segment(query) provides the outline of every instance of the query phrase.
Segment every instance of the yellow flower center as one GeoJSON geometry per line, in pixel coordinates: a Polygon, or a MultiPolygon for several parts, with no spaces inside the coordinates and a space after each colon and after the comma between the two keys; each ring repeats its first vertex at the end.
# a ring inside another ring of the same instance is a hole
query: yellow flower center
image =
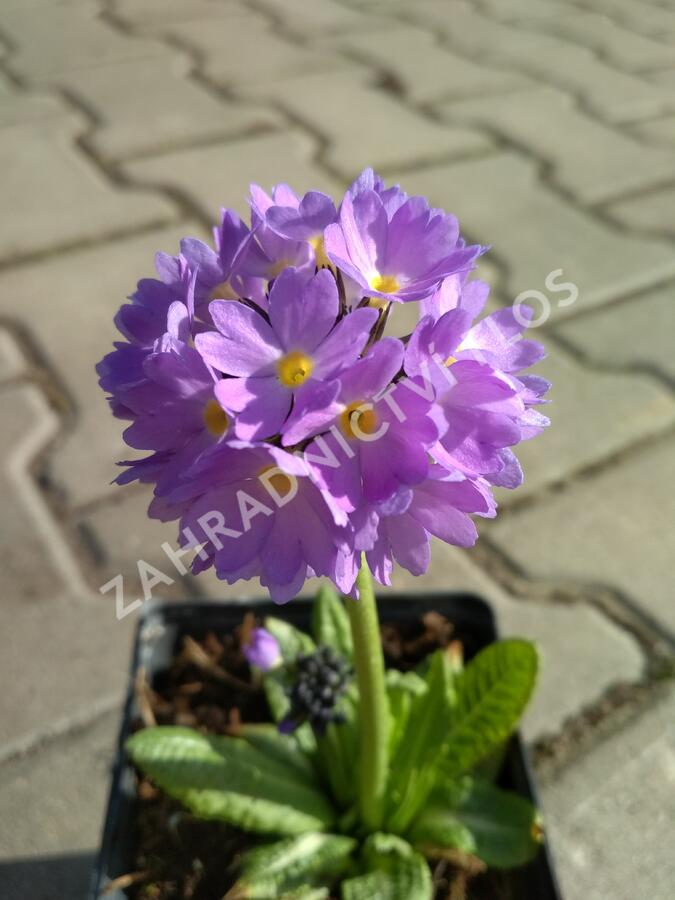
{"type": "Polygon", "coordinates": [[[309,239],[308,242],[313,249],[315,254],[316,267],[333,267],[325,251],[324,240],[322,234],[309,239]]]}
{"type": "Polygon", "coordinates": [[[452,366],[453,364],[457,362],[457,360],[454,356],[450,356],[446,359],[445,364],[445,366],[448,367],[452,366]]]}
{"type": "Polygon", "coordinates": [[[210,294],[210,300],[220,299],[231,300],[238,299],[238,295],[234,290],[228,281],[224,281],[213,288],[210,294]]]}
{"type": "Polygon", "coordinates": [[[358,401],[350,404],[342,413],[340,417],[340,425],[343,432],[348,438],[357,438],[362,434],[372,435],[377,429],[378,425],[377,416],[374,410],[367,405],[364,401],[358,401]],[[356,428],[358,433],[353,430],[356,428]],[[365,406],[369,407],[364,409],[365,406]]]}
{"type": "Polygon", "coordinates": [[[314,363],[312,359],[301,351],[291,351],[279,360],[277,364],[278,377],[281,383],[285,386],[291,388],[296,388],[303,384],[310,376],[314,367],[314,363]]]}
{"type": "Polygon", "coordinates": [[[369,284],[370,288],[380,293],[390,294],[398,291],[401,287],[400,283],[396,277],[392,275],[382,275],[378,274],[370,279],[369,284]]]}
{"type": "Polygon", "coordinates": [[[212,435],[219,437],[223,435],[227,430],[229,426],[229,418],[216,399],[210,399],[207,403],[204,409],[203,414],[204,421],[207,429],[212,435]]]}
{"type": "Polygon", "coordinates": [[[267,483],[270,484],[273,489],[279,497],[284,498],[294,489],[294,483],[292,477],[280,470],[278,467],[269,465],[260,470],[257,477],[261,478],[269,472],[273,471],[274,473],[266,478],[267,483]]]}
{"type": "Polygon", "coordinates": [[[269,267],[269,278],[272,279],[277,277],[282,271],[290,266],[289,260],[282,258],[269,267]]]}

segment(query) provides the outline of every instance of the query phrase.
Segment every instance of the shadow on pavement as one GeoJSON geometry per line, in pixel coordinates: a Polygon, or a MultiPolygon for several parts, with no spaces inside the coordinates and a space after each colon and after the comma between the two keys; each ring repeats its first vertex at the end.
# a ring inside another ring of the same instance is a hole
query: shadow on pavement
{"type": "Polygon", "coordinates": [[[4,900],[85,900],[90,880],[95,857],[93,853],[82,853],[56,856],[19,859],[0,862],[0,894],[4,900]]]}

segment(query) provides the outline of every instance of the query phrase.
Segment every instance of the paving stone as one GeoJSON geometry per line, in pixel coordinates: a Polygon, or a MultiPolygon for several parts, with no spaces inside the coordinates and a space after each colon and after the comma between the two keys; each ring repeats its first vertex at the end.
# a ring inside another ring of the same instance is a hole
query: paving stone
{"type": "Polygon", "coordinates": [[[213,19],[166,25],[161,32],[174,39],[178,45],[196,52],[199,56],[202,68],[209,77],[226,88],[243,87],[323,70],[340,68],[345,63],[338,56],[327,51],[300,46],[281,36],[259,15],[247,13],[232,22],[214,23],[213,19]],[[236,33],[236,40],[231,36],[236,33]]]}
{"type": "Polygon", "coordinates": [[[10,332],[4,329],[0,331],[0,383],[16,377],[24,373],[26,369],[26,361],[15,339],[10,332]]]}
{"type": "Polygon", "coordinates": [[[447,104],[441,107],[443,118],[451,124],[468,124],[493,130],[552,166],[552,180],[582,203],[597,203],[652,185],[660,179],[672,178],[675,173],[675,154],[655,148],[648,148],[630,136],[625,136],[577,110],[569,96],[549,87],[505,95],[447,104]]]}
{"type": "Polygon", "coordinates": [[[0,128],[46,119],[59,119],[68,118],[75,122],[77,118],[62,101],[58,100],[54,96],[14,92],[3,98],[2,105],[0,109],[0,128]]]}
{"type": "Polygon", "coordinates": [[[61,564],[67,560],[68,550],[64,544],[31,473],[31,466],[35,458],[54,438],[58,431],[59,421],[38,390],[30,385],[8,387],[0,392],[0,419],[3,425],[0,435],[0,480],[2,484],[2,515],[0,519],[0,558],[3,577],[3,595],[7,602],[28,602],[42,595],[61,591],[68,586],[66,567],[61,564]]]}
{"type": "MultiPolygon", "coordinates": [[[[505,283],[508,298],[515,298],[525,291],[545,292],[545,280],[550,273],[562,269],[563,274],[557,276],[557,291],[548,293],[552,322],[655,283],[673,273],[675,256],[669,244],[621,234],[569,204],[539,181],[535,165],[512,153],[501,153],[487,158],[428,168],[423,171],[403,174],[391,179],[401,182],[408,192],[427,195],[432,202],[457,214],[463,229],[470,239],[494,246],[492,258],[508,268],[505,283]],[[580,293],[576,303],[564,307],[557,304],[569,298],[569,290],[562,291],[562,281],[575,283],[580,293]]],[[[544,307],[535,297],[529,296],[532,305],[540,318],[544,307]]]]}
{"type": "MultiPolygon", "coordinates": [[[[519,600],[509,595],[472,562],[466,552],[432,540],[432,562],[428,574],[416,578],[397,566],[393,579],[393,589],[422,593],[426,591],[461,591],[476,594],[492,604],[501,636],[520,636],[536,641],[542,656],[539,685],[524,719],[522,730],[528,741],[559,732],[567,719],[598,700],[610,686],[618,682],[634,682],[642,676],[644,663],[638,647],[629,636],[590,606],[582,604],[554,604],[535,599],[519,600]]],[[[483,528],[479,519],[479,532],[483,528]]]]}
{"type": "Polygon", "coordinates": [[[640,230],[671,236],[675,235],[675,187],[665,187],[650,193],[644,193],[634,198],[621,201],[608,205],[606,211],[611,218],[635,232],[640,230]]]}
{"type": "Polygon", "coordinates": [[[545,19],[542,24],[551,33],[588,47],[600,55],[604,59],[622,70],[638,72],[667,66],[672,67],[675,63],[675,48],[660,41],[634,33],[606,16],[596,13],[575,11],[567,14],[545,19]]]}
{"type": "MultiPolygon", "coordinates": [[[[177,549],[178,523],[163,523],[148,517],[147,509],[152,496],[151,490],[117,486],[117,495],[113,500],[83,512],[76,517],[76,525],[90,549],[93,566],[91,580],[93,588],[98,589],[120,574],[123,578],[124,608],[130,607],[137,598],[145,599],[139,567],[145,572],[144,562],[150,564],[174,583],[159,583],[152,590],[153,599],[185,597],[186,585],[176,568],[162,548],[163,542],[168,542],[172,548],[177,549]]],[[[115,624],[116,593],[111,589],[104,594],[103,600],[115,624]]],[[[125,618],[132,618],[130,613],[125,618]]]]}
{"type": "Polygon", "coordinates": [[[73,141],[80,127],[68,119],[43,119],[0,129],[0,168],[5,174],[0,190],[0,207],[13,210],[12,217],[5,216],[0,227],[0,262],[85,241],[105,238],[113,234],[170,221],[176,216],[173,207],[163,199],[143,190],[121,191],[104,178],[73,141]]]}
{"type": "Polygon", "coordinates": [[[675,859],[672,853],[672,823],[675,819],[675,691],[670,687],[654,706],[647,710],[627,728],[605,741],[584,758],[575,762],[552,784],[543,789],[543,801],[549,835],[565,897],[574,900],[635,900],[642,897],[651,900],[670,900],[675,879],[675,859]]]}
{"type": "Polygon", "coordinates": [[[289,182],[298,192],[314,188],[335,194],[345,186],[338,184],[313,162],[316,152],[315,143],[303,133],[288,131],[199,148],[192,148],[126,164],[125,169],[136,182],[159,186],[167,184],[180,190],[204,211],[213,221],[217,221],[222,205],[234,207],[244,216],[249,212],[246,200],[251,182],[258,183],[267,189],[277,182],[289,182]]]}
{"type": "Polygon", "coordinates": [[[114,419],[96,382],[95,363],[108,351],[118,336],[112,321],[115,311],[133,289],[138,278],[152,274],[154,255],[157,250],[176,253],[181,233],[202,234],[192,223],[175,229],[158,231],[126,240],[111,242],[101,247],[49,258],[39,263],[6,270],[0,274],[0,314],[19,323],[29,334],[44,362],[47,378],[63,388],[73,409],[67,432],[50,452],[48,459],[50,478],[71,504],[81,504],[118,491],[110,482],[117,475],[115,461],[128,457],[129,450],[122,441],[123,422],[114,419]],[[59,315],[46,315],[47,306],[56,297],[59,315]]]}
{"type": "Polygon", "coordinates": [[[535,4],[531,3],[527,0],[477,0],[474,5],[483,13],[499,21],[510,23],[544,21],[569,13],[571,7],[568,3],[555,0],[546,0],[546,2],[535,4]]]}
{"type": "MultiPolygon", "coordinates": [[[[500,491],[500,503],[505,505],[535,493],[547,484],[558,481],[575,472],[597,463],[641,439],[662,432],[675,422],[675,401],[670,393],[657,384],[649,377],[632,373],[608,373],[589,370],[577,365],[549,344],[549,357],[537,366],[536,373],[550,380],[553,386],[549,395],[551,403],[541,410],[551,418],[552,425],[535,440],[524,442],[516,450],[525,474],[525,484],[517,491],[500,491]]],[[[621,313],[611,306],[606,314],[617,316],[621,313]]],[[[580,325],[587,321],[587,317],[581,317],[580,325]]]]}
{"type": "Polygon", "coordinates": [[[427,103],[447,98],[501,93],[517,88],[522,88],[530,83],[526,76],[519,73],[472,62],[439,45],[430,32],[410,26],[401,26],[381,29],[374,33],[347,35],[334,41],[336,46],[354,56],[362,63],[376,66],[394,79],[413,102],[427,103]]]}
{"type": "MultiPolygon", "coordinates": [[[[88,728],[52,741],[38,752],[5,764],[2,768],[1,791],[3,812],[0,839],[3,860],[22,860],[67,852],[96,849],[98,842],[119,724],[119,711],[103,716],[88,728]]],[[[55,900],[57,895],[50,892],[52,885],[40,882],[31,884],[31,891],[21,895],[10,893],[12,900],[29,897],[55,900]]],[[[16,877],[21,875],[17,867],[13,873],[8,864],[9,873],[16,877]]],[[[3,879],[3,896],[8,896],[4,891],[8,883],[3,879]]],[[[63,893],[61,898],[77,896],[63,893]]]]}
{"type": "Polygon", "coordinates": [[[579,6],[585,7],[594,12],[602,12],[609,16],[619,23],[639,33],[653,36],[661,39],[666,35],[672,35],[675,30],[675,10],[671,10],[653,3],[642,3],[635,0],[577,0],[579,6]]]}
{"type": "MultiPolygon", "coordinates": [[[[635,134],[642,139],[651,143],[666,146],[670,148],[675,148],[675,114],[641,123],[637,123],[632,129],[635,134]]],[[[672,85],[675,86],[675,77],[672,80],[672,85]]],[[[675,71],[667,74],[675,76],[675,71]]]]}
{"type": "Polygon", "coordinates": [[[170,22],[185,22],[202,19],[229,18],[243,14],[244,8],[234,0],[191,0],[187,3],[183,0],[114,0],[113,7],[115,18],[123,22],[129,27],[147,29],[157,26],[162,26],[170,22]]]}
{"type": "Polygon", "coordinates": [[[562,325],[557,332],[563,339],[571,344],[593,363],[613,369],[622,368],[628,369],[635,368],[658,373],[675,383],[675,357],[673,353],[673,336],[675,332],[675,284],[671,283],[661,288],[649,292],[619,306],[607,308],[562,325]]]}
{"type": "Polygon", "coordinates": [[[255,107],[249,108],[219,99],[189,78],[190,65],[186,59],[156,58],[101,66],[89,71],[85,80],[78,71],[58,78],[58,83],[96,112],[97,126],[89,141],[103,158],[115,160],[158,152],[187,144],[241,135],[273,124],[279,119],[270,112],[255,107]]]}
{"type": "Polygon", "coordinates": [[[449,40],[452,48],[460,52],[506,65],[556,87],[562,88],[580,98],[586,106],[607,121],[620,123],[647,118],[675,108],[673,93],[657,84],[651,84],[633,75],[620,71],[604,62],[589,50],[540,32],[508,26],[482,16],[461,0],[454,2],[451,16],[444,0],[420,0],[411,11],[405,13],[406,18],[437,30],[449,40]]]}
{"type": "Polygon", "coordinates": [[[335,0],[313,0],[309,4],[302,0],[257,0],[258,7],[267,12],[284,28],[302,36],[349,31],[358,31],[377,28],[381,21],[350,9],[335,0]]]}
{"type": "Polygon", "coordinates": [[[664,438],[589,478],[581,478],[543,502],[513,512],[492,524],[489,529],[490,537],[529,577],[569,583],[604,585],[617,591],[664,628],[675,634],[675,607],[672,602],[672,581],[670,575],[675,545],[672,524],[675,513],[675,494],[662,486],[670,485],[675,477],[675,441],[664,438]]]}
{"type": "Polygon", "coordinates": [[[130,654],[134,614],[117,621],[114,596],[57,594],[53,591],[27,601],[5,594],[3,600],[9,637],[3,645],[2,673],[4,681],[21,688],[4,691],[0,703],[0,759],[7,759],[8,755],[26,751],[52,735],[62,733],[74,724],[90,718],[101,710],[120,705],[130,654]]]}
{"type": "Polygon", "coordinates": [[[67,72],[89,68],[107,63],[170,55],[171,51],[160,43],[146,39],[122,34],[99,19],[95,18],[96,8],[88,5],[83,7],[68,4],[60,6],[41,6],[37,15],[35,9],[22,3],[21,7],[2,11],[2,28],[11,41],[14,48],[7,61],[8,68],[20,76],[35,82],[49,82],[53,76],[67,72]]]}
{"type": "Polygon", "coordinates": [[[385,92],[370,85],[361,74],[344,71],[339,73],[308,75],[302,78],[271,84],[253,92],[253,96],[275,102],[305,124],[313,132],[319,134],[329,143],[325,154],[326,161],[346,178],[351,178],[367,166],[390,168],[482,151],[491,145],[483,134],[464,128],[446,128],[412,110],[385,92]],[[325,102],[325,97],[330,97],[330,105],[325,102]]]}

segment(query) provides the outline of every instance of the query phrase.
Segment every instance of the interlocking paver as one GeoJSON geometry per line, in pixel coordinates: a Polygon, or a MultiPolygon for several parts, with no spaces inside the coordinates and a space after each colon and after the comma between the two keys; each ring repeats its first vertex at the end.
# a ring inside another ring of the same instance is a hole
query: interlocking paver
{"type": "Polygon", "coordinates": [[[180,45],[196,52],[208,76],[226,88],[276,81],[283,78],[344,66],[345,62],[324,49],[300,46],[281,36],[261,16],[247,13],[233,24],[226,21],[203,20],[164,26],[162,32],[176,41],[180,45]]]}
{"type": "Polygon", "coordinates": [[[152,274],[154,253],[158,250],[177,253],[179,236],[187,231],[199,235],[199,229],[190,223],[173,230],[155,232],[91,249],[49,258],[37,264],[6,270],[0,274],[0,312],[3,317],[16,321],[28,332],[47,368],[46,379],[63,385],[73,410],[67,432],[49,454],[50,477],[71,504],[80,504],[120,490],[109,484],[116,475],[115,461],[127,457],[129,452],[122,440],[123,422],[113,419],[96,381],[94,365],[109,350],[117,335],[111,320],[115,311],[133,289],[138,278],[152,274]],[[58,315],[49,314],[49,303],[58,303],[58,315]]]}
{"type": "Polygon", "coordinates": [[[591,51],[550,35],[520,27],[510,27],[481,15],[460,0],[453,7],[452,15],[448,14],[447,4],[441,0],[422,0],[404,15],[413,21],[438,29],[451,43],[453,49],[507,65],[578,96],[591,110],[610,122],[624,122],[646,118],[675,108],[673,93],[658,84],[652,84],[607,64],[595,56],[591,51]]]}
{"type": "Polygon", "coordinates": [[[30,603],[40,596],[57,593],[70,586],[67,580],[68,549],[56,531],[51,513],[44,501],[30,471],[35,458],[56,436],[60,423],[40,392],[34,386],[18,385],[0,390],[0,419],[3,424],[0,434],[0,477],[2,501],[2,515],[0,519],[0,560],[3,577],[3,595],[8,603],[30,603]]]}
{"type": "Polygon", "coordinates": [[[633,0],[578,0],[578,5],[595,12],[601,12],[611,17],[621,24],[639,33],[661,38],[665,35],[672,34],[675,29],[675,11],[654,3],[644,3],[633,0]]]}
{"type": "Polygon", "coordinates": [[[27,363],[14,337],[9,331],[2,329],[0,332],[0,382],[4,382],[18,376],[26,371],[27,363]]]}
{"type": "Polygon", "coordinates": [[[554,782],[542,790],[547,825],[565,897],[571,900],[637,900],[670,900],[675,879],[675,859],[672,853],[672,823],[675,817],[675,691],[670,687],[654,706],[644,712],[627,728],[604,742],[587,756],[575,762],[554,782]]]}
{"type": "Polygon", "coordinates": [[[675,634],[675,606],[672,601],[672,585],[669,577],[675,545],[672,523],[675,516],[675,494],[663,486],[672,484],[675,477],[675,440],[664,438],[590,478],[580,478],[563,491],[521,510],[515,510],[489,526],[490,538],[530,577],[565,582],[605,585],[617,591],[663,627],[675,634]]]}
{"type": "MultiPolygon", "coordinates": [[[[70,115],[70,111],[63,102],[52,96],[46,95],[11,92],[3,100],[0,109],[0,128],[46,119],[53,119],[66,118],[70,115]]],[[[75,122],[75,116],[70,116],[75,122]]]]}
{"type": "MultiPolygon", "coordinates": [[[[3,861],[16,860],[15,866],[6,866],[6,875],[3,879],[3,896],[11,900],[26,898],[80,898],[84,896],[87,876],[80,865],[79,875],[85,879],[80,886],[67,879],[67,892],[58,893],[67,873],[58,870],[58,860],[54,860],[57,877],[55,884],[50,878],[47,865],[42,871],[38,858],[61,853],[96,849],[109,779],[120,715],[116,711],[102,717],[88,728],[56,739],[34,754],[6,763],[2,768],[0,803],[3,809],[0,837],[3,861]],[[18,859],[35,866],[33,873],[22,873],[18,859]]],[[[111,681],[121,684],[120,672],[107,672],[111,681]]]]}
{"type": "Polygon", "coordinates": [[[363,75],[347,71],[336,73],[322,73],[268,85],[253,91],[253,96],[275,102],[329,142],[324,159],[345,178],[351,178],[368,165],[383,168],[389,168],[484,151],[490,146],[489,139],[479,132],[464,128],[447,128],[419,114],[382,90],[370,85],[363,75]],[[330,97],[330,105],[325,102],[325,97],[330,97]]]}
{"type": "Polygon", "coordinates": [[[410,26],[379,29],[376,33],[346,35],[336,40],[335,45],[353,55],[365,64],[375,65],[399,83],[406,95],[414,102],[426,103],[453,97],[464,97],[486,94],[500,94],[529,84],[527,77],[519,73],[470,61],[439,45],[430,32],[410,26]]]}
{"type": "Polygon", "coordinates": [[[352,10],[336,0],[313,0],[309,4],[303,0],[257,0],[256,4],[260,9],[268,11],[283,27],[300,35],[316,35],[346,31],[359,31],[376,28],[381,24],[381,20],[364,15],[358,11],[352,10]]]}
{"type": "Polygon", "coordinates": [[[650,193],[644,193],[635,197],[610,204],[606,210],[610,217],[627,228],[635,232],[642,231],[675,236],[675,187],[665,187],[650,193]]]}
{"type": "Polygon", "coordinates": [[[58,82],[96,113],[97,123],[90,142],[103,158],[115,160],[154,153],[191,143],[241,135],[273,124],[279,119],[270,111],[254,107],[245,107],[216,97],[190,79],[187,60],[167,57],[105,65],[89,70],[85,79],[76,71],[58,77],[58,82]]]}
{"type": "MultiPolygon", "coordinates": [[[[664,430],[675,422],[675,400],[670,393],[644,376],[633,373],[590,372],[572,362],[550,344],[548,358],[537,366],[537,374],[549,379],[553,386],[550,394],[551,404],[540,409],[551,417],[552,424],[541,436],[518,447],[517,454],[525,473],[525,483],[517,492],[501,491],[500,503],[506,504],[534,494],[547,484],[557,481],[574,472],[599,462],[635,442],[664,430]]],[[[579,323],[582,327],[587,318],[583,316],[579,323]]]]}
{"type": "Polygon", "coordinates": [[[538,644],[542,656],[540,681],[523,723],[524,735],[529,741],[558,732],[569,717],[597,701],[609,687],[618,682],[634,682],[642,676],[644,663],[638,647],[631,637],[591,607],[583,604],[551,604],[538,599],[517,600],[502,589],[469,559],[466,552],[433,540],[430,570],[424,576],[414,577],[398,566],[393,576],[393,589],[414,591],[459,590],[479,595],[492,605],[502,636],[525,636],[538,644]]]}
{"type": "MultiPolygon", "coordinates": [[[[634,125],[632,130],[643,140],[652,143],[669,147],[675,150],[675,115],[671,115],[641,123],[634,125]]],[[[668,75],[675,75],[675,72],[669,72],[668,75]]],[[[675,87],[675,77],[672,83],[675,87]]]]}
{"type": "Polygon", "coordinates": [[[640,368],[651,372],[655,371],[668,378],[675,384],[675,355],[673,351],[673,336],[675,332],[675,282],[624,303],[619,307],[600,310],[578,320],[563,324],[557,331],[563,339],[579,350],[593,363],[613,369],[640,368]]]}
{"type": "Polygon", "coordinates": [[[547,0],[541,3],[535,4],[527,0],[476,0],[475,5],[479,10],[497,20],[509,23],[526,22],[537,20],[545,20],[569,13],[570,9],[570,4],[561,0],[547,0]]]}
{"type": "Polygon", "coordinates": [[[280,132],[219,145],[184,150],[126,164],[125,169],[135,181],[157,185],[169,184],[178,188],[204,211],[214,222],[219,218],[221,205],[235,206],[242,215],[248,212],[245,200],[251,181],[268,188],[280,181],[289,182],[298,192],[314,188],[332,193],[340,188],[336,181],[328,176],[313,161],[316,151],[315,142],[299,132],[280,132]]]}
{"type": "Polygon", "coordinates": [[[440,108],[444,119],[452,124],[469,124],[494,130],[502,136],[543,160],[552,167],[554,181],[582,203],[595,203],[611,199],[675,176],[675,154],[656,148],[648,148],[636,140],[604,125],[576,109],[570,96],[548,87],[535,90],[514,92],[507,95],[446,104],[440,108]]]}
{"type": "Polygon", "coordinates": [[[117,62],[168,54],[169,50],[159,42],[121,34],[94,16],[97,9],[88,5],[82,8],[76,5],[39,6],[39,14],[33,6],[23,4],[19,7],[3,11],[0,21],[3,32],[7,33],[15,49],[10,53],[6,64],[15,74],[35,82],[49,82],[55,75],[96,66],[109,62],[117,62]]]}
{"type": "Polygon", "coordinates": [[[81,242],[104,238],[115,233],[170,221],[176,216],[173,206],[163,199],[147,191],[120,191],[99,172],[74,142],[81,126],[68,118],[38,120],[0,129],[0,168],[5,174],[0,187],[0,208],[13,211],[11,216],[4,216],[0,229],[0,262],[81,242]]]}
{"type": "MultiPolygon", "coordinates": [[[[580,289],[577,303],[562,307],[557,304],[569,297],[567,290],[548,294],[553,321],[655,283],[675,271],[675,254],[668,243],[621,234],[565,201],[538,179],[536,166],[513,153],[501,153],[487,158],[434,167],[400,176],[409,191],[429,196],[433,203],[456,212],[469,238],[493,245],[493,257],[510,267],[505,282],[510,300],[524,291],[546,291],[545,280],[550,273],[562,269],[564,274],[556,276],[559,282],[573,282],[580,289]]],[[[532,299],[538,317],[542,312],[541,302],[532,299]]]]}
{"type": "Polygon", "coordinates": [[[586,46],[601,55],[603,59],[622,70],[639,72],[675,64],[675,47],[654,39],[637,34],[618,24],[604,15],[588,12],[577,11],[544,20],[542,24],[552,34],[586,46]]]}
{"type": "Polygon", "coordinates": [[[244,8],[235,0],[179,0],[114,0],[112,7],[116,18],[132,28],[151,29],[157,26],[162,26],[169,22],[186,22],[199,19],[209,19],[238,16],[244,14],[244,8]]]}

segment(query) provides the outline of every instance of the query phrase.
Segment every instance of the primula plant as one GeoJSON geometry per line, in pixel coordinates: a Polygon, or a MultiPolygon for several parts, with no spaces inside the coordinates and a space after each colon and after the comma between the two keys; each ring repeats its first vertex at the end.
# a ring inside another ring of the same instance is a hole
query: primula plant
{"type": "Polygon", "coordinates": [[[541,345],[521,337],[531,315],[525,307],[504,308],[481,318],[489,287],[470,275],[482,248],[462,241],[456,218],[364,171],[338,204],[318,191],[299,197],[284,184],[270,194],[252,186],[250,228],[232,210],[224,210],[213,249],[195,238],[182,240],[179,256],[157,255],[158,279],[143,279],[115,319],[124,338],[97,367],[115,415],[130,422],[124,440],[149,455],[125,462],[120,484],[136,480],[154,485],[150,516],[179,522],[180,544],[194,550],[193,572],[211,568],[227,583],[257,577],[280,604],[296,597],[308,576],[325,576],[338,590],[323,588],[314,604],[313,637],[274,617],[247,634],[243,653],[262,679],[273,725],[241,725],[235,736],[213,736],[179,727],[144,728],[130,739],[127,750],[138,767],[197,816],[225,821],[255,835],[228,898],[428,899],[434,892],[429,860],[477,860],[494,869],[518,866],[532,858],[541,837],[536,812],[526,800],[493,785],[503,749],[533,691],[537,654],[527,641],[509,640],[490,645],[464,666],[457,647],[442,647],[409,672],[385,668],[372,578],[388,586],[395,562],[419,576],[429,567],[430,537],[467,548],[478,538],[472,516],[495,517],[494,486],[517,488],[523,476],[512,448],[549,424],[537,410],[549,386],[542,378],[521,373],[544,356],[541,345]],[[394,337],[397,309],[404,303],[415,303],[420,318],[412,333],[394,337]]]}

